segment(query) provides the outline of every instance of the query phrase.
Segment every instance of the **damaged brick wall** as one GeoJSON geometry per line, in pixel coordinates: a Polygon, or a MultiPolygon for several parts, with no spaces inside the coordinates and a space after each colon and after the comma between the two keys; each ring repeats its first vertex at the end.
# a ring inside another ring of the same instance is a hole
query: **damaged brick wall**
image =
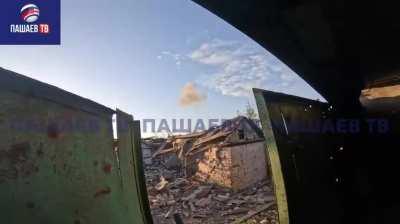
{"type": "Polygon", "coordinates": [[[205,152],[203,158],[199,161],[198,165],[198,174],[201,178],[210,182],[218,184],[225,187],[232,188],[232,182],[231,175],[232,157],[231,150],[228,148],[213,147],[206,151],[205,152]]]}
{"type": "Polygon", "coordinates": [[[267,178],[267,166],[264,142],[256,142],[254,143],[244,144],[240,145],[220,148],[216,147],[213,147],[205,151],[197,165],[198,171],[197,175],[198,175],[203,179],[234,190],[242,190],[251,186],[258,182],[267,178]]]}
{"type": "Polygon", "coordinates": [[[258,182],[267,178],[266,146],[264,142],[254,142],[256,143],[247,144],[236,146],[230,147],[232,158],[231,172],[232,186],[233,189],[244,189],[258,182]]]}

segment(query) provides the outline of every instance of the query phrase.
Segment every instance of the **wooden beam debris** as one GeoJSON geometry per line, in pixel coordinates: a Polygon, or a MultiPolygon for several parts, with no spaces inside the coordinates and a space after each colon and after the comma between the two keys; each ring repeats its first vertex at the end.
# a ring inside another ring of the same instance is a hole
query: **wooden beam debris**
{"type": "Polygon", "coordinates": [[[262,212],[268,209],[274,205],[275,205],[275,202],[271,202],[269,203],[264,206],[263,206],[254,212],[253,212],[242,217],[236,220],[232,223],[230,224],[239,224],[245,221],[262,212]]]}

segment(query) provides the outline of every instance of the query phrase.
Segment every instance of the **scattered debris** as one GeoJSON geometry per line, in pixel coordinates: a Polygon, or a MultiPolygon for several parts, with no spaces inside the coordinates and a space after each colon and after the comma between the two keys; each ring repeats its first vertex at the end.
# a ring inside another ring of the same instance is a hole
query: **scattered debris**
{"type": "Polygon", "coordinates": [[[151,159],[145,165],[145,173],[150,205],[155,224],[172,224],[178,218],[185,223],[190,224],[261,223],[278,223],[274,194],[267,173],[264,139],[262,132],[254,122],[244,117],[240,116],[234,119],[225,121],[221,126],[214,127],[204,132],[178,136],[172,136],[167,139],[145,139],[143,147],[153,153],[151,159]]]}
{"type": "MultiPolygon", "coordinates": [[[[274,205],[275,203],[276,202],[271,202],[253,212],[248,212],[250,213],[244,216],[232,223],[233,224],[239,224],[243,223],[243,222],[248,220],[258,214],[268,209],[274,205]]],[[[260,222],[261,223],[267,223],[267,220],[265,219],[260,222]]]]}
{"type": "Polygon", "coordinates": [[[157,191],[161,191],[166,187],[168,183],[162,175],[160,179],[162,180],[155,186],[157,187],[155,187],[157,191]]]}
{"type": "Polygon", "coordinates": [[[184,174],[178,170],[169,170],[165,168],[160,160],[154,159],[152,165],[145,167],[145,171],[150,205],[155,224],[175,224],[174,220],[178,216],[182,219],[184,224],[206,224],[211,223],[215,224],[244,223],[263,223],[267,224],[272,223],[278,223],[275,201],[270,181],[266,180],[260,181],[251,187],[240,191],[236,191],[219,185],[204,182],[195,177],[185,178],[184,174]],[[164,176],[168,172],[168,179],[164,176]]]}

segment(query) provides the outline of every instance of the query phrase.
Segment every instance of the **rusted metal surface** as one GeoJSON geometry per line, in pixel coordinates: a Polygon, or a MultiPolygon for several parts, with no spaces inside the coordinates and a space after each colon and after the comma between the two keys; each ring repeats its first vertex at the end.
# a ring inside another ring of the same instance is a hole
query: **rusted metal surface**
{"type": "Polygon", "coordinates": [[[334,170],[334,165],[331,156],[337,145],[337,137],[317,132],[302,132],[298,130],[293,130],[293,122],[304,124],[324,119],[324,116],[329,116],[327,104],[288,95],[255,89],[254,91],[261,120],[264,132],[266,138],[267,150],[269,156],[277,200],[279,213],[280,223],[342,223],[343,213],[341,197],[336,185],[336,178],[334,170]]]}
{"type": "MultiPolygon", "coordinates": [[[[137,129],[128,129],[128,133],[120,130],[120,165],[115,157],[112,124],[112,118],[113,110],[53,87],[7,71],[1,70],[0,79],[0,149],[0,199],[1,223],[14,224],[28,223],[39,224],[108,224],[112,223],[125,224],[133,224],[148,223],[143,215],[141,202],[138,198],[139,191],[136,171],[132,151],[134,147],[132,137],[137,129]],[[5,88],[4,83],[11,84],[5,88]],[[55,96],[47,94],[55,92],[55,96]]],[[[119,112],[119,127],[123,127],[132,123],[132,118],[119,112]]]]}

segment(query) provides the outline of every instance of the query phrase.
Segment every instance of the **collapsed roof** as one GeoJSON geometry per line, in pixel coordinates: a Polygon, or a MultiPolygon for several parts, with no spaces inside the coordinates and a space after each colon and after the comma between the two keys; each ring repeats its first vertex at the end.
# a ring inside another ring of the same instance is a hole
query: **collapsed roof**
{"type": "Polygon", "coordinates": [[[207,148],[212,145],[217,145],[221,147],[234,145],[247,144],[255,142],[264,141],[264,137],[262,131],[255,122],[243,116],[239,116],[233,119],[224,121],[220,126],[212,127],[205,131],[186,135],[171,136],[164,144],[162,144],[153,157],[171,152],[178,153],[180,157],[188,154],[197,152],[207,148]]]}

